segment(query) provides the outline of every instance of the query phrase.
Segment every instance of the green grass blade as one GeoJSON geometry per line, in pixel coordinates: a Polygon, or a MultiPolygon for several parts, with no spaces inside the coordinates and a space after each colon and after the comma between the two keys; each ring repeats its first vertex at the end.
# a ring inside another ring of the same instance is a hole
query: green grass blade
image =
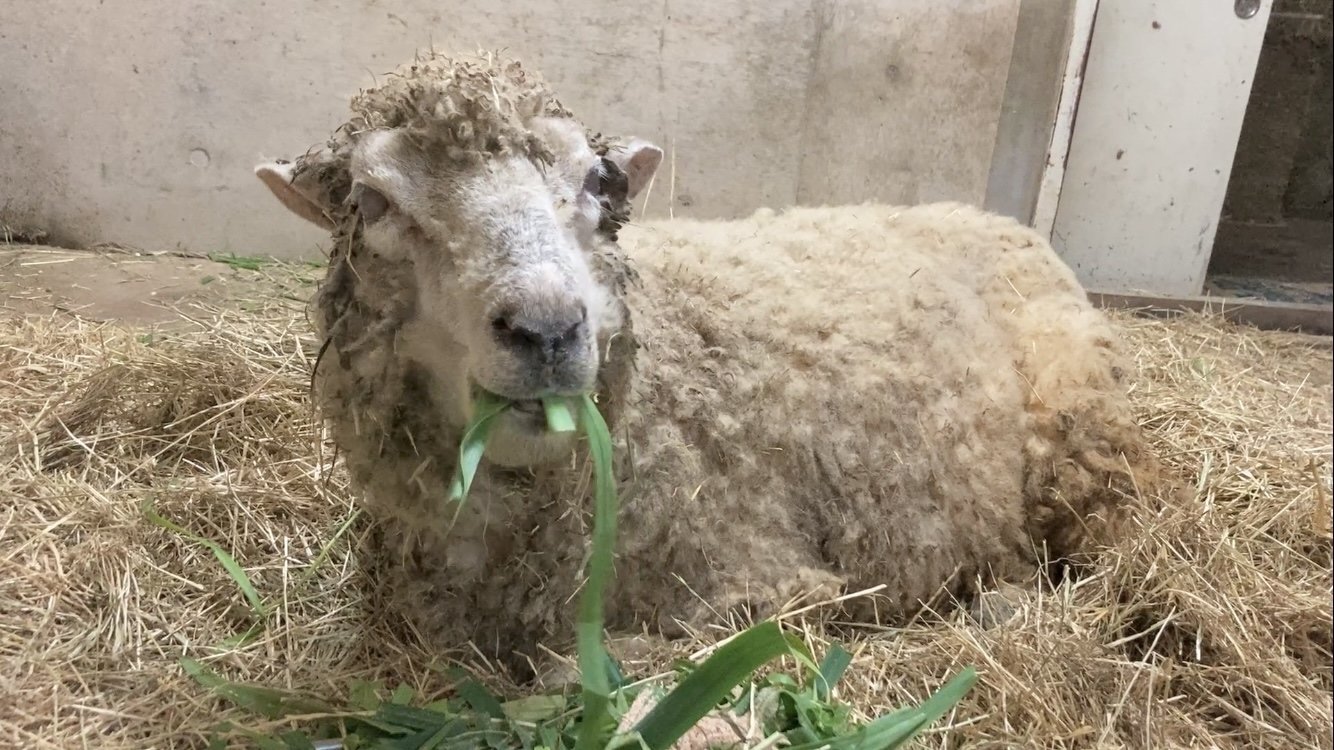
{"type": "Polygon", "coordinates": [[[459,683],[455,688],[459,696],[467,705],[480,714],[492,719],[505,719],[506,715],[501,703],[477,681],[469,678],[459,683]]]}
{"type": "Polygon", "coordinates": [[[575,431],[576,423],[567,398],[546,398],[542,400],[547,422],[548,430],[555,433],[566,433],[575,431]]]}
{"type": "Polygon", "coordinates": [[[860,744],[856,747],[860,750],[878,750],[882,747],[886,750],[897,747],[913,737],[922,729],[938,720],[951,710],[977,682],[977,673],[973,667],[968,667],[937,691],[917,709],[917,714],[921,716],[921,722],[906,735],[900,738],[893,744],[860,744]]]}
{"type": "Polygon", "coordinates": [[[603,595],[612,571],[617,519],[616,491],[611,454],[611,440],[606,424],[591,397],[586,396],[580,402],[582,423],[586,432],[595,475],[593,532],[585,585],[580,602],[577,629],[578,660],[582,682],[583,712],[579,734],[576,745],[577,750],[599,750],[605,746],[605,729],[609,723],[610,681],[606,664],[608,658],[602,641],[604,616],[603,595]]]}
{"type": "Polygon", "coordinates": [[[629,684],[620,664],[608,653],[605,660],[605,670],[607,674],[610,690],[614,691],[621,690],[629,684]]]}
{"type": "Polygon", "coordinates": [[[223,640],[221,645],[225,649],[235,649],[249,644],[264,631],[264,624],[256,620],[247,630],[234,634],[223,640]]]}
{"type": "Polygon", "coordinates": [[[920,706],[903,708],[876,719],[851,735],[831,740],[825,739],[791,745],[787,750],[893,750],[901,746],[950,710],[970,690],[977,680],[975,669],[970,667],[953,678],[920,706]]]}
{"type": "Polygon", "coordinates": [[[162,528],[175,533],[208,548],[213,554],[236,584],[251,607],[253,617],[257,620],[263,620],[266,616],[267,610],[260,596],[243,569],[233,557],[222,546],[211,540],[197,535],[160,515],[153,509],[151,501],[145,500],[141,505],[141,510],[150,522],[162,528]]]}
{"type": "Polygon", "coordinates": [[[930,722],[920,713],[916,713],[895,723],[879,726],[872,724],[859,733],[852,744],[839,744],[831,743],[830,750],[892,750],[913,737],[930,722]]]}
{"type": "Polygon", "coordinates": [[[391,694],[389,702],[395,704],[402,705],[406,705],[412,702],[417,696],[417,691],[410,685],[403,683],[394,688],[391,694]]]}
{"type": "Polygon", "coordinates": [[[413,735],[395,739],[388,740],[382,745],[388,750],[431,750],[442,747],[449,738],[458,736],[467,729],[461,721],[450,719],[446,719],[437,726],[425,728],[413,735]]]}
{"type": "Polygon", "coordinates": [[[270,719],[277,719],[293,713],[332,713],[332,708],[323,702],[269,688],[231,683],[217,675],[204,664],[184,656],[180,662],[185,671],[199,684],[239,707],[270,719]]]}
{"type": "Polygon", "coordinates": [[[263,735],[257,732],[241,727],[235,727],[235,730],[248,738],[254,743],[254,747],[258,750],[289,750],[288,746],[282,740],[272,737],[263,735]]]}
{"type": "Polygon", "coordinates": [[[818,668],[818,682],[815,688],[815,694],[818,700],[828,700],[832,689],[842,677],[852,660],[852,654],[838,644],[833,644],[818,668]]]}
{"type": "Polygon", "coordinates": [[[450,717],[440,712],[404,705],[392,703],[383,703],[376,709],[373,719],[380,723],[414,731],[424,731],[429,734],[437,731],[451,721],[450,717]]]}
{"type": "Polygon", "coordinates": [[[327,560],[335,544],[339,541],[361,514],[361,509],[356,508],[346,518],[342,520],[333,534],[322,545],[314,560],[300,573],[298,580],[299,585],[304,585],[314,578],[318,571],[327,560]]]}
{"type": "Polygon", "coordinates": [[[824,738],[801,742],[787,746],[784,750],[893,750],[912,737],[927,724],[924,717],[915,709],[911,708],[894,712],[892,716],[883,717],[849,735],[832,739],[824,738]]]}
{"type": "Polygon", "coordinates": [[[771,621],[751,627],[720,648],[690,674],[643,718],[635,728],[650,750],[666,750],[711,710],[734,688],[767,662],[790,653],[790,644],[777,624],[771,621]]]}
{"type": "Polygon", "coordinates": [[[499,397],[484,392],[475,404],[473,417],[470,421],[460,445],[459,464],[450,491],[450,500],[458,502],[465,500],[483,456],[490,431],[496,418],[510,406],[509,402],[499,397]]]}
{"type": "Polygon", "coordinates": [[[210,253],[208,256],[211,261],[228,265],[231,269],[258,271],[265,263],[264,259],[253,257],[238,256],[233,253],[229,253],[225,255],[218,253],[210,253]]]}
{"type": "Polygon", "coordinates": [[[569,702],[564,695],[558,695],[537,694],[528,697],[512,700],[501,705],[506,718],[513,722],[524,722],[536,724],[552,719],[566,710],[569,702]]]}

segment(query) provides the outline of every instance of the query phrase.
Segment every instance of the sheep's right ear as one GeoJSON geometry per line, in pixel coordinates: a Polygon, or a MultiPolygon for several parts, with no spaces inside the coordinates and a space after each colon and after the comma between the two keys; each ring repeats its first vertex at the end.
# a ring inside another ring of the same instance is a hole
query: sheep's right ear
{"type": "Polygon", "coordinates": [[[334,230],[335,224],[331,217],[333,205],[328,187],[319,180],[321,163],[329,161],[323,152],[314,152],[298,158],[296,162],[277,160],[258,165],[255,169],[255,174],[284,206],[298,216],[327,230],[334,230]]]}
{"type": "Polygon", "coordinates": [[[626,174],[628,181],[627,199],[634,200],[648,184],[661,164],[664,154],[661,148],[640,138],[631,138],[628,143],[615,146],[608,151],[607,157],[626,174]]]}

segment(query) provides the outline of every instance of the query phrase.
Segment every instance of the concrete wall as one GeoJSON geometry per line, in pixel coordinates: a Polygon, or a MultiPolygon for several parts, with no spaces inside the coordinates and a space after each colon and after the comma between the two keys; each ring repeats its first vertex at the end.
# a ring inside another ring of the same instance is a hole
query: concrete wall
{"type": "Polygon", "coordinates": [[[673,213],[706,217],[744,214],[761,205],[879,200],[901,202],[953,199],[983,202],[1020,0],[775,0],[744,2],[681,0],[462,2],[416,0],[140,0],[130,3],[53,0],[43,3],[4,2],[0,15],[0,220],[47,229],[54,241],[75,244],[114,242],[141,248],[312,256],[324,237],[281,211],[250,173],[261,156],[290,156],[321,140],[343,119],[348,95],[428,43],[445,50],[505,47],[545,73],[567,104],[596,129],[653,138],[674,154],[676,187],[669,189],[670,163],[650,196],[650,213],[673,213]]]}
{"type": "Polygon", "coordinates": [[[1052,223],[1047,215],[1039,216],[1039,203],[1054,202],[1051,196],[1042,201],[1044,182],[1051,193],[1053,180],[1059,180],[1065,147],[1057,140],[1057,132],[1067,134],[1078,92],[1077,71],[1082,69],[1083,55],[1096,10],[1096,0],[1070,0],[1064,3],[1047,0],[1021,0],[1014,46],[989,174],[985,208],[1017,219],[1047,233],[1052,223]]]}

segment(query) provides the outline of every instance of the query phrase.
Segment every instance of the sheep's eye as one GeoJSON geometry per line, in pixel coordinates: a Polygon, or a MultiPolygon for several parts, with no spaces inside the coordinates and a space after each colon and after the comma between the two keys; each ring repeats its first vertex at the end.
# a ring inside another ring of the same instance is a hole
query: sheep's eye
{"type": "Polygon", "coordinates": [[[367,224],[373,224],[385,215],[389,208],[389,201],[383,194],[374,189],[359,183],[353,187],[352,198],[358,212],[367,224]]]}
{"type": "Polygon", "coordinates": [[[601,166],[595,166],[588,171],[584,180],[582,188],[583,192],[593,195],[597,195],[600,193],[601,181],[601,166]]]}
{"type": "Polygon", "coordinates": [[[624,200],[628,193],[628,177],[616,163],[604,157],[597,165],[590,169],[584,180],[583,191],[595,196],[604,196],[614,201],[624,200]]]}
{"type": "Polygon", "coordinates": [[[600,193],[615,203],[624,201],[628,199],[629,184],[628,175],[613,161],[604,157],[601,163],[601,174],[599,187],[600,193]]]}

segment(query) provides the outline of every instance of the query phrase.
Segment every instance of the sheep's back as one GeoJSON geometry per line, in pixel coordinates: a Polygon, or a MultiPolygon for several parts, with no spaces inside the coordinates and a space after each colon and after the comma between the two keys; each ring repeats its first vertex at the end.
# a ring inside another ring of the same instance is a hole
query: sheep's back
{"type": "MultiPolygon", "coordinates": [[[[1011,338],[978,288],[979,264],[965,262],[949,220],[910,221],[916,209],[857,207],[841,209],[801,209],[728,222],[672,221],[638,227],[623,234],[622,244],[640,271],[642,287],[632,301],[640,350],[639,422],[629,432],[658,437],[634,449],[644,462],[676,460],[671,468],[642,465],[639,472],[679,477],[676,483],[698,489],[687,528],[642,534],[645,539],[681,538],[707,546],[714,525],[736,534],[736,518],[751,518],[747,531],[780,545],[805,541],[856,582],[886,583],[905,603],[931,595],[953,571],[1003,570],[1018,562],[1023,530],[1023,436],[1028,428],[1023,381],[1015,369],[1011,338]]],[[[712,564],[743,569],[761,552],[720,535],[712,564]]],[[[647,517],[666,518],[672,514],[654,510],[647,517]]]]}
{"type": "Polygon", "coordinates": [[[726,434],[732,422],[765,426],[730,445],[758,445],[787,421],[806,432],[813,446],[822,435],[843,434],[843,451],[870,450],[890,482],[931,492],[929,507],[966,515],[981,508],[1009,514],[1014,505],[1031,542],[1059,556],[1079,551],[1089,534],[1116,533],[1091,523],[1093,516],[1114,521],[1129,492],[1154,492],[1163,478],[1129,404],[1125,383],[1134,366],[1126,359],[1111,321],[1091,305],[1075,276],[1040,235],[1015,221],[960,204],[944,203],[905,208],[878,205],[762,211],[745,220],[717,222],[674,221],[650,224],[626,233],[626,247],[649,281],[642,305],[662,305],[651,314],[663,321],[654,335],[665,343],[654,366],[681,360],[679,380],[696,383],[711,370],[732,370],[716,380],[721,399],[681,399],[722,415],[709,430],[726,434]],[[963,477],[954,490],[902,482],[895,472],[963,477]],[[744,402],[754,396],[770,399],[771,406],[731,418],[727,402],[744,402]],[[983,500],[949,501],[954,491],[966,491],[983,500]],[[1023,476],[1023,488],[1009,493],[1015,470],[1023,476]],[[892,464],[903,454],[911,457],[906,465],[892,464]]]}

